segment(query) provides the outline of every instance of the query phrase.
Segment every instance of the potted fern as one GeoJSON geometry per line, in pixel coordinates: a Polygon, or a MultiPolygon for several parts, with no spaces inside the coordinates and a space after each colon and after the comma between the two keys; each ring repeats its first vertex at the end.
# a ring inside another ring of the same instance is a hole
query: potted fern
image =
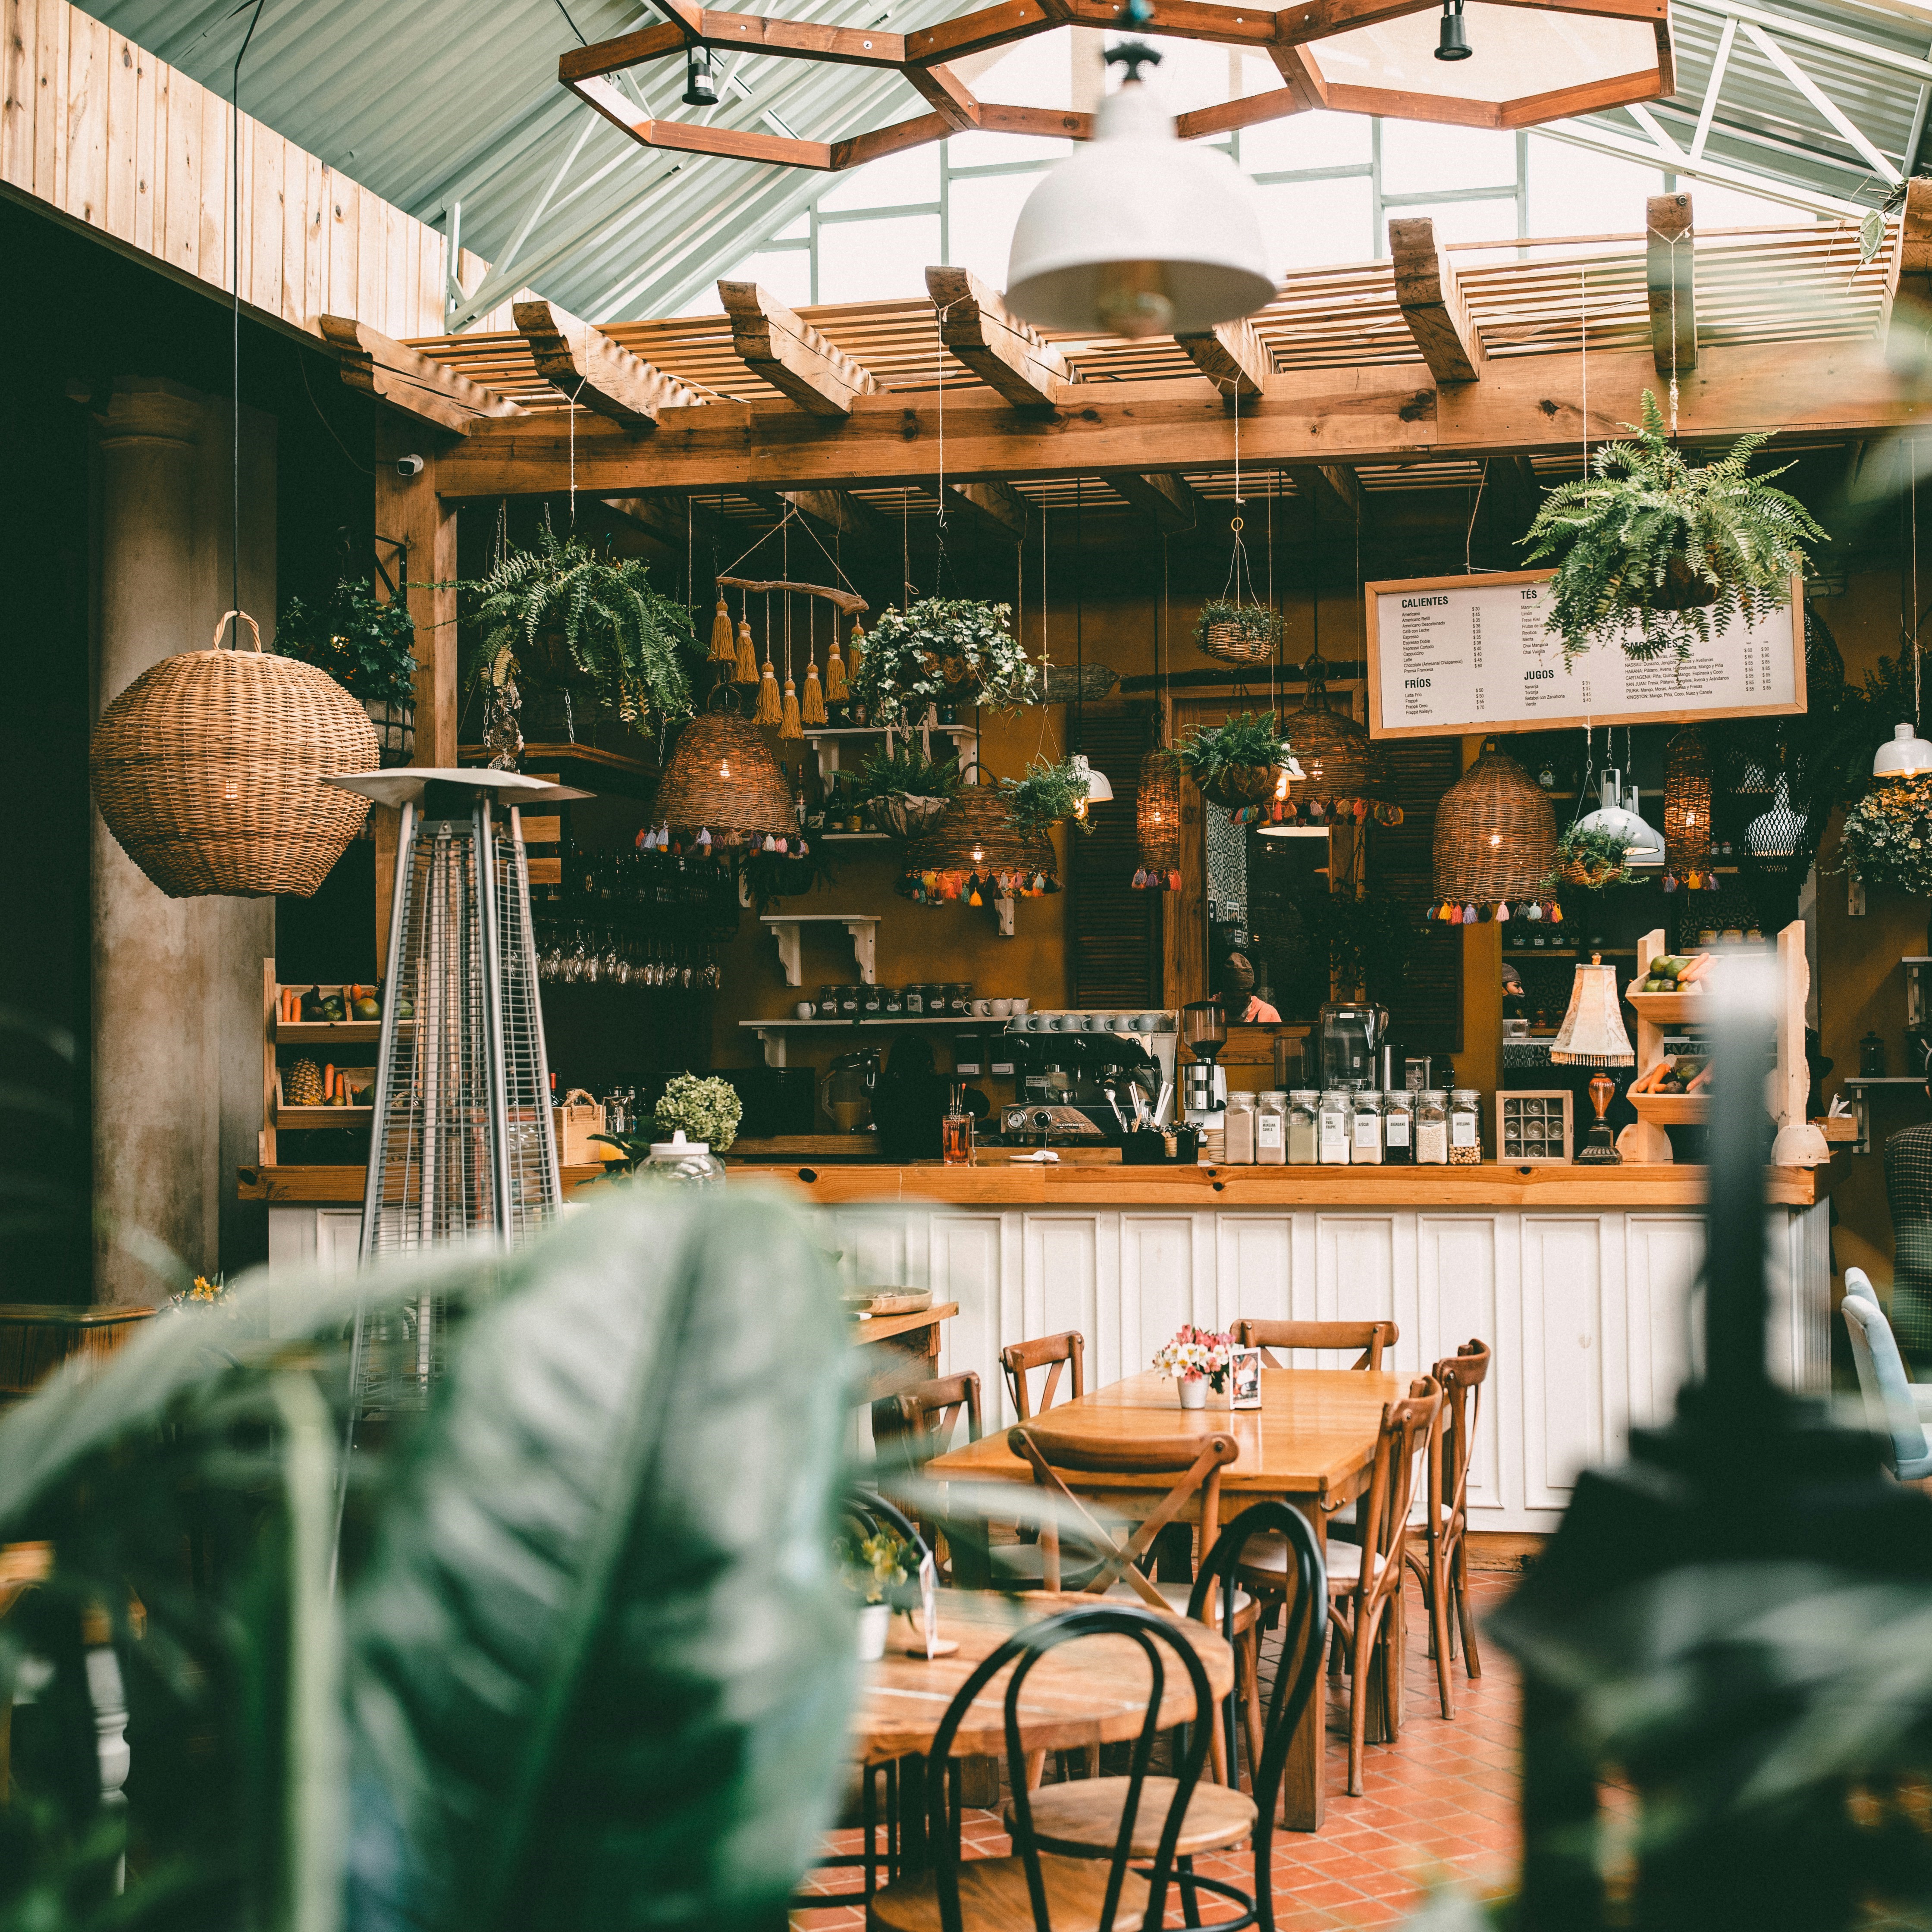
{"type": "Polygon", "coordinates": [[[1530,562],[1556,561],[1550,628],[1562,636],[1567,662],[1599,643],[1616,643],[1632,659],[1651,660],[1671,651],[1682,660],[1741,616],[1748,625],[1788,602],[1790,578],[1807,566],[1806,542],[1826,536],[1802,503],[1768,482],[1782,470],[1753,477],[1748,465],[1768,434],[1746,434],[1718,462],[1694,466],[1670,441],[1654,392],[1644,391],[1641,425],[1626,424],[1636,440],[1606,442],[1592,458],[1592,474],[1557,487],[1545,500],[1523,542],[1530,562]]]}
{"type": "Polygon", "coordinates": [[[940,814],[958,790],[962,776],[956,759],[937,760],[927,755],[916,740],[908,739],[894,749],[878,751],[869,757],[857,776],[854,795],[862,802],[877,827],[897,837],[914,837],[940,814]]]}
{"type": "Polygon", "coordinates": [[[1628,856],[1631,842],[1616,834],[1573,823],[1559,836],[1549,890],[1554,896],[1559,884],[1595,893],[1630,882],[1628,856]]]}
{"type": "Polygon", "coordinates": [[[322,670],[362,703],[377,730],[384,766],[406,765],[413,751],[414,627],[404,596],[379,601],[370,582],[346,578],[338,582],[325,603],[312,605],[292,595],[284,605],[276,627],[276,652],[322,670]]]}
{"type": "Polygon", "coordinates": [[[1178,770],[1193,780],[1210,801],[1234,809],[1267,798],[1277,788],[1283,768],[1298,776],[1275,713],[1242,713],[1217,726],[1198,727],[1172,748],[1168,757],[1178,770]]]}
{"type": "Polygon", "coordinates": [[[1089,833],[1094,827],[1082,811],[1091,784],[1088,775],[1076,767],[1070,759],[1055,763],[1036,759],[1022,779],[999,782],[1011,807],[1015,830],[1023,838],[1049,832],[1055,825],[1070,820],[1089,833]]]}
{"type": "Polygon", "coordinates": [[[1217,599],[1205,602],[1195,628],[1195,641],[1205,654],[1225,662],[1241,666],[1263,663],[1274,655],[1281,638],[1281,624],[1277,614],[1265,606],[1217,599]]]}
{"type": "Polygon", "coordinates": [[[533,547],[509,554],[484,579],[458,586],[472,599],[472,619],[479,634],[466,659],[466,682],[484,692],[495,708],[516,714],[525,685],[566,691],[588,699],[634,729],[683,716],[692,710],[683,656],[698,649],[686,608],[656,592],[644,562],[600,553],[574,535],[559,540],[546,518],[533,547]]]}

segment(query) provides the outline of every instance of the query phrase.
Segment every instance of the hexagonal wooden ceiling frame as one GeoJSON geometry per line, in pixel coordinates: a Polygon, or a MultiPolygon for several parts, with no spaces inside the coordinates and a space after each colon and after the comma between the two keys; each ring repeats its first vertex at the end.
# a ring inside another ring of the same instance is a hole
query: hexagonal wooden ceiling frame
{"type": "MultiPolygon", "coordinates": [[[[1114,0],[1006,0],[908,35],[709,9],[686,0],[655,0],[671,18],[662,24],[566,53],[559,60],[560,81],[641,144],[651,148],[838,171],[970,130],[1063,138],[1090,139],[1094,116],[1087,113],[980,101],[948,63],[1066,26],[1115,28],[1124,8],[1114,0]],[[699,44],[776,56],[897,70],[927,100],[930,112],[830,143],[644,116],[607,76],[644,62],[673,57],[699,44]]],[[[1508,130],[1670,96],[1676,88],[1667,0],[1499,0],[1503,5],[1642,22],[1654,31],[1655,67],[1498,103],[1334,82],[1324,78],[1311,50],[1321,40],[1438,7],[1442,0],[1315,0],[1277,12],[1199,0],[1154,0],[1144,32],[1250,47],[1272,58],[1283,86],[1178,116],[1180,137],[1200,138],[1316,109],[1508,130]]]]}

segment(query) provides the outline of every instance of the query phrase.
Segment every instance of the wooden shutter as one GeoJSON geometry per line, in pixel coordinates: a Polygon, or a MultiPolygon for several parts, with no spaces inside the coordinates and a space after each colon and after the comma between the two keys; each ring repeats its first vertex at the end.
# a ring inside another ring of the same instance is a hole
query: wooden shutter
{"type": "Polygon", "coordinates": [[[1106,775],[1114,790],[1112,801],[1090,808],[1090,835],[1070,827],[1066,920],[1069,988],[1076,1007],[1158,1007],[1162,1004],[1162,893],[1136,890],[1130,884],[1138,865],[1137,792],[1140,762],[1154,742],[1154,718],[1145,711],[1088,711],[1080,746],[1094,768],[1106,775]]]}

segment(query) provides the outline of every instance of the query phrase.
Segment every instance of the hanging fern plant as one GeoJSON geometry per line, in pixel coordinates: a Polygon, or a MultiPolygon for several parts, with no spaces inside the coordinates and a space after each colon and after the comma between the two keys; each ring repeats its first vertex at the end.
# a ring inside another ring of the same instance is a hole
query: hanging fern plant
{"type": "Polygon", "coordinates": [[[1768,434],[1746,434],[1718,462],[1694,466],[1670,442],[1654,392],[1643,392],[1641,426],[1627,424],[1637,440],[1606,442],[1594,455],[1592,475],[1561,485],[1548,495],[1523,542],[1531,562],[1556,560],[1550,628],[1562,636],[1567,662],[1600,643],[1615,643],[1632,659],[1650,660],[1672,652],[1682,661],[1741,616],[1748,625],[1788,602],[1790,579],[1808,562],[1804,544],[1826,534],[1796,498],[1769,485],[1770,476],[1749,476],[1748,464],[1768,434]]]}

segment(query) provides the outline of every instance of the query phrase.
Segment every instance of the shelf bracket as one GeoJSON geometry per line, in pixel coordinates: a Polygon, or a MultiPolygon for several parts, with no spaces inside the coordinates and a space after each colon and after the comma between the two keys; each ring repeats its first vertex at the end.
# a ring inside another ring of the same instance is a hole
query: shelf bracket
{"type": "Polygon", "coordinates": [[[787,986],[796,987],[802,985],[802,941],[800,926],[796,922],[774,922],[770,928],[777,944],[778,958],[787,986]]]}
{"type": "MultiPolygon", "coordinates": [[[[802,984],[801,926],[805,923],[830,923],[832,920],[826,915],[812,915],[808,920],[768,916],[764,922],[776,941],[780,963],[787,986],[797,988],[802,984]]],[[[875,984],[877,920],[872,918],[839,920],[850,938],[860,978],[864,985],[875,984]]]]}
{"type": "Polygon", "coordinates": [[[1006,939],[1016,937],[1016,900],[1012,896],[996,898],[994,902],[998,916],[998,935],[1006,939]]]}
{"type": "Polygon", "coordinates": [[[783,1069],[787,1064],[786,1037],[783,1028],[757,1028],[757,1036],[762,1045],[765,1064],[770,1068],[783,1069]]]}
{"type": "MultiPolygon", "coordinates": [[[[861,982],[866,985],[876,984],[876,923],[848,922],[846,929],[851,938],[861,982]]],[[[794,959],[793,976],[788,983],[800,985],[796,965],[797,928],[793,927],[794,959]]]]}

